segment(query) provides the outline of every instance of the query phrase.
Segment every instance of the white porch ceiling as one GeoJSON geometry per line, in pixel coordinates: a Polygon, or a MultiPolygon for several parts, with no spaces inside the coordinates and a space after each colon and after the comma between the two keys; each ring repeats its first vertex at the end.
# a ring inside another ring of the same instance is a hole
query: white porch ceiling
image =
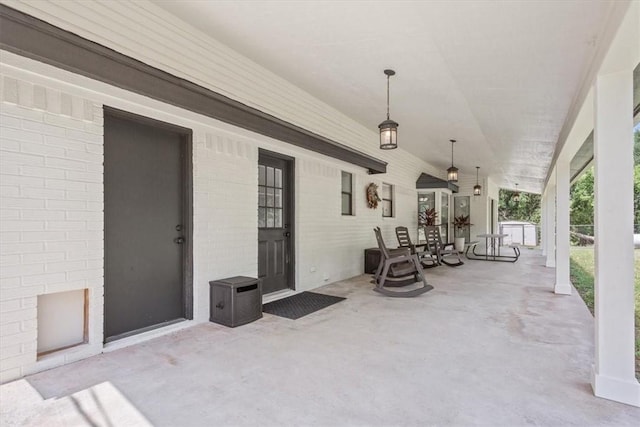
{"type": "Polygon", "coordinates": [[[391,118],[399,123],[399,146],[443,170],[451,164],[449,139],[456,139],[455,163],[462,173],[475,174],[475,166],[503,187],[535,192],[541,191],[559,135],[593,61],[599,43],[607,27],[611,1],[342,1],[211,1],[155,0],[158,5],[373,130],[385,119],[386,93],[385,68],[393,68],[398,74],[391,79],[391,118]]]}

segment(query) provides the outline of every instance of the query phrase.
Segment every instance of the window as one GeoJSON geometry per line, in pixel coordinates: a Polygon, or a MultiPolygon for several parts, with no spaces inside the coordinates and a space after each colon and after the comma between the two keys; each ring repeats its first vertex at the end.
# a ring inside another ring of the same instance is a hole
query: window
{"type": "Polygon", "coordinates": [[[343,171],[341,181],[341,209],[342,215],[353,215],[353,199],[352,195],[353,191],[353,183],[352,174],[347,172],[343,171]]]}
{"type": "Polygon", "coordinates": [[[382,202],[382,217],[393,217],[394,214],[393,209],[393,186],[389,184],[383,183],[382,186],[382,196],[381,194],[382,202]]]}
{"type": "Polygon", "coordinates": [[[258,206],[258,227],[263,228],[282,228],[283,208],[283,201],[282,196],[283,188],[282,169],[263,165],[259,165],[258,206]]]}

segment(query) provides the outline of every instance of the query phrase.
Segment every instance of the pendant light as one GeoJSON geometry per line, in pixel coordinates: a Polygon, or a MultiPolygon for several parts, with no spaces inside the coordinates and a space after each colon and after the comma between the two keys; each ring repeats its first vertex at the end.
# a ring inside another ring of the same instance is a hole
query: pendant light
{"type": "Polygon", "coordinates": [[[451,156],[452,160],[451,163],[451,167],[447,169],[447,178],[449,182],[457,182],[458,180],[458,168],[455,167],[453,161],[453,144],[457,141],[452,139],[451,141],[450,139],[451,145],[451,156]]]}
{"type": "Polygon", "coordinates": [[[379,124],[380,140],[380,149],[387,150],[397,148],[397,133],[398,123],[390,119],[389,112],[389,77],[395,75],[395,71],[387,68],[384,72],[387,77],[387,119],[379,124]]]}
{"type": "Polygon", "coordinates": [[[476,166],[477,171],[476,172],[476,184],[473,188],[473,192],[474,196],[480,196],[481,194],[481,187],[479,184],[478,178],[479,168],[480,167],[476,166]]]}
{"type": "Polygon", "coordinates": [[[516,203],[518,203],[520,199],[520,193],[518,191],[518,185],[516,182],[515,187],[516,185],[516,189],[512,197],[513,197],[513,201],[516,203]]]}

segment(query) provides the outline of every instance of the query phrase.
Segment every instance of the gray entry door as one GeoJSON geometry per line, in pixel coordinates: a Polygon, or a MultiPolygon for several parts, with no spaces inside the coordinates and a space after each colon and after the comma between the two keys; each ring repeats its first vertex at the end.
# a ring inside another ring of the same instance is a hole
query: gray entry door
{"type": "Polygon", "coordinates": [[[104,334],[106,342],[159,326],[185,317],[184,273],[185,227],[184,221],[185,137],[176,132],[123,117],[105,113],[104,132],[105,247],[104,334]]]}
{"type": "Polygon", "coordinates": [[[263,294],[294,287],[293,278],[294,273],[293,250],[293,214],[292,210],[293,202],[293,160],[270,154],[261,150],[259,155],[258,210],[258,274],[262,282],[263,294]]]}

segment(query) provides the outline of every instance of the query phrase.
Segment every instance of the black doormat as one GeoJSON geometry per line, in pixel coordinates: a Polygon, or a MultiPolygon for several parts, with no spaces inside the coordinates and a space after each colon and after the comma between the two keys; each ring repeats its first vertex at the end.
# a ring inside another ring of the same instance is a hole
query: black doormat
{"type": "Polygon", "coordinates": [[[268,303],[263,305],[263,312],[295,320],[339,302],[347,298],[345,298],[311,292],[303,292],[292,296],[268,303]]]}

